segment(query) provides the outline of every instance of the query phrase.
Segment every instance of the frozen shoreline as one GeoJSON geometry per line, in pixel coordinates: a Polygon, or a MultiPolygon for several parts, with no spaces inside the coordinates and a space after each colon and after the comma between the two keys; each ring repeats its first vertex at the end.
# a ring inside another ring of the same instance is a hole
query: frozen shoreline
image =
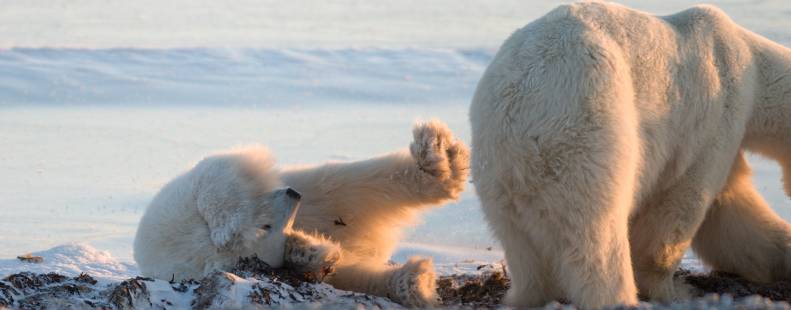
{"type": "MultiPolygon", "coordinates": [[[[13,307],[36,307],[67,306],[95,308],[100,307],[121,309],[130,308],[170,307],[261,308],[275,307],[298,308],[344,308],[353,307],[376,308],[401,308],[386,298],[338,290],[324,283],[308,283],[295,276],[267,270],[256,264],[240,264],[228,273],[218,272],[194,281],[171,282],[139,277],[134,264],[120,263],[108,253],[84,244],[67,244],[32,254],[44,258],[42,263],[22,262],[16,259],[0,260],[0,305],[13,307]]],[[[756,308],[789,307],[787,303],[781,303],[759,296],[745,297],[759,292],[778,300],[788,300],[791,296],[782,286],[786,284],[757,286],[726,275],[706,275],[697,261],[685,260],[682,266],[693,271],[677,273],[677,277],[696,287],[698,297],[708,293],[736,293],[738,297],[712,295],[667,305],[643,302],[638,309],[674,309],[692,307],[740,308],[747,307],[756,308]]],[[[438,264],[438,291],[444,307],[501,307],[501,299],[509,284],[506,269],[498,262],[467,260],[462,262],[438,264]]],[[[564,306],[554,301],[543,308],[556,309],[564,306]]]]}

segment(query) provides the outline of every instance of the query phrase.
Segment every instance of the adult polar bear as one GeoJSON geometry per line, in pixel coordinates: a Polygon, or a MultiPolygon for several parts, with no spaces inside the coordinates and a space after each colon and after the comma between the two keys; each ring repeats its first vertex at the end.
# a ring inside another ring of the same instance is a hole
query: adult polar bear
{"type": "Polygon", "coordinates": [[[667,17],[656,17],[615,4],[587,2],[562,6],[515,32],[500,49],[479,84],[471,106],[473,179],[491,229],[502,242],[513,283],[505,299],[509,304],[537,306],[562,296],[588,309],[616,303],[636,304],[638,294],[663,302],[684,294],[674,290],[672,275],[689,243],[705,263],[717,270],[732,272],[759,282],[791,278],[791,229],[767,205],[750,182],[750,171],[742,150],[753,151],[777,160],[784,170],[786,192],[791,195],[791,68],[791,51],[735,24],[722,11],[710,6],[698,6],[667,17]]]}
{"type": "Polygon", "coordinates": [[[456,198],[464,188],[468,172],[469,152],[465,145],[454,137],[445,124],[436,121],[416,125],[413,131],[414,138],[409,151],[402,151],[362,161],[347,163],[332,163],[319,166],[277,170],[270,154],[263,148],[248,148],[211,156],[201,161],[191,170],[167,184],[153,200],[140,222],[135,241],[134,254],[143,275],[169,280],[200,277],[215,270],[226,270],[232,268],[238,257],[256,255],[276,267],[283,265],[309,272],[321,273],[337,261],[336,273],[324,279],[338,288],[388,297],[407,306],[427,306],[436,302],[435,277],[431,259],[411,258],[406,264],[399,266],[387,264],[399,237],[400,228],[409,223],[419,210],[456,198]],[[293,211],[298,200],[302,203],[294,219],[293,211]],[[283,184],[297,190],[300,194],[291,189],[275,190],[283,184]],[[293,223],[294,231],[288,230],[289,222],[293,223]]]}

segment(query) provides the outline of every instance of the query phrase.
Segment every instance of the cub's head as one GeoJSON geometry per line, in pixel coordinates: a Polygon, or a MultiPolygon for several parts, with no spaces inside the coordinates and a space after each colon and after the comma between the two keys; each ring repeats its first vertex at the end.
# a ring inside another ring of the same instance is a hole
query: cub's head
{"type": "Polygon", "coordinates": [[[203,218],[208,226],[211,242],[218,250],[230,256],[250,256],[254,254],[274,267],[279,267],[282,263],[285,246],[285,233],[291,230],[299,204],[301,196],[295,189],[281,187],[278,170],[274,166],[274,160],[266,149],[259,147],[247,147],[208,157],[199,163],[192,172],[196,186],[198,212],[203,218]]]}
{"type": "Polygon", "coordinates": [[[300,204],[301,194],[291,188],[284,188],[273,191],[267,198],[263,200],[261,205],[256,208],[257,212],[254,215],[254,219],[255,235],[246,237],[249,243],[247,247],[253,251],[255,255],[273,267],[281,267],[283,263],[285,248],[286,234],[291,231],[300,204]]]}

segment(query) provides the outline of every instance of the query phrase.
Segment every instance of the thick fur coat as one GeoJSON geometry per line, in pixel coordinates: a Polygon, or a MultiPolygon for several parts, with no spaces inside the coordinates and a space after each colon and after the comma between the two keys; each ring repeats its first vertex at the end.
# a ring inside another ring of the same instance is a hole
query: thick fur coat
{"type": "Polygon", "coordinates": [[[481,79],[470,109],[473,140],[472,168],[474,183],[491,229],[502,242],[513,283],[505,302],[514,305],[539,306],[560,297],[589,309],[617,303],[636,304],[639,296],[662,301],[685,297],[684,288],[673,283],[672,275],[689,245],[713,269],[736,273],[757,282],[791,278],[791,231],[755,190],[743,151],[753,151],[777,160],[784,169],[786,191],[791,194],[791,51],[739,26],[715,6],[698,6],[670,16],[658,17],[610,3],[588,2],[561,6],[519,30],[506,40],[481,79]]]}
{"type": "Polygon", "coordinates": [[[207,157],[188,172],[166,185],[152,201],[140,223],[135,241],[134,255],[143,275],[164,279],[196,278],[215,270],[227,270],[242,256],[256,255],[275,267],[285,266],[324,276],[330,268],[336,269],[324,279],[337,288],[388,297],[407,306],[430,306],[436,302],[435,276],[431,259],[413,257],[405,265],[393,265],[388,263],[404,226],[411,223],[419,211],[456,198],[464,188],[469,168],[469,152],[465,145],[454,137],[446,125],[437,121],[415,125],[411,149],[357,162],[333,163],[312,167],[276,169],[271,155],[263,148],[247,148],[207,157]],[[299,203],[296,218],[288,217],[299,203]],[[284,186],[296,190],[300,195],[286,189],[277,189],[284,186]]]}

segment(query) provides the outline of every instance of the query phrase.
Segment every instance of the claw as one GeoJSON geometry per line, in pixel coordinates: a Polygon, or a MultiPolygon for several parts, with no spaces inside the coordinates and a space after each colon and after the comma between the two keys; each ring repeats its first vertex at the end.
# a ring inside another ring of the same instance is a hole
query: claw
{"type": "Polygon", "coordinates": [[[300,193],[295,190],[291,188],[288,188],[286,191],[286,195],[293,199],[298,200],[300,200],[302,196],[301,195],[300,193]]]}

